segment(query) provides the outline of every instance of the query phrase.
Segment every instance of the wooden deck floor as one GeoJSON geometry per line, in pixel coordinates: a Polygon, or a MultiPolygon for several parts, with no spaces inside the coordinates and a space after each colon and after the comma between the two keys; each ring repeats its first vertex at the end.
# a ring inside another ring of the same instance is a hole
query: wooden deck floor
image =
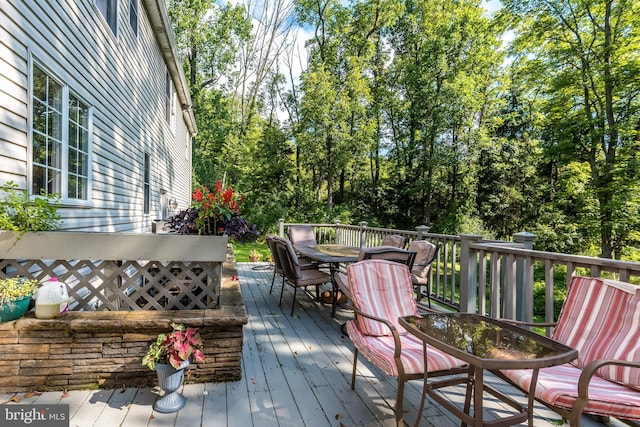
{"type": "MultiPolygon", "coordinates": [[[[0,395],[0,402],[8,402],[13,398],[23,403],[50,404],[61,403],[70,405],[70,427],[113,426],[171,426],[186,427],[209,426],[247,427],[296,426],[318,427],[333,426],[394,426],[393,406],[396,382],[363,360],[358,363],[359,371],[355,391],[350,389],[353,348],[349,339],[340,333],[340,325],[352,315],[348,310],[339,310],[335,319],[330,317],[331,307],[316,303],[308,294],[298,291],[294,317],[289,317],[293,291],[288,285],[285,289],[282,306],[278,306],[280,287],[278,282],[272,294],[268,294],[272,272],[265,263],[240,263],[238,270],[249,319],[245,332],[243,355],[243,379],[237,382],[185,385],[182,392],[187,398],[187,406],[175,414],[159,414],[151,407],[158,396],[158,390],[149,388],[128,388],[124,390],[71,391],[65,396],[60,392],[47,392],[38,396],[0,395]]],[[[421,426],[448,427],[460,426],[460,422],[430,400],[422,416],[421,426]]],[[[412,426],[417,415],[422,383],[414,380],[407,387],[405,394],[405,422],[412,426]]],[[[536,405],[534,426],[550,427],[559,425],[559,416],[541,405],[536,405]]],[[[485,420],[506,414],[506,408],[487,396],[485,420]]],[[[583,416],[583,426],[625,425],[614,419],[604,424],[583,416]]],[[[464,390],[460,388],[445,393],[452,401],[462,402],[464,390]]]]}

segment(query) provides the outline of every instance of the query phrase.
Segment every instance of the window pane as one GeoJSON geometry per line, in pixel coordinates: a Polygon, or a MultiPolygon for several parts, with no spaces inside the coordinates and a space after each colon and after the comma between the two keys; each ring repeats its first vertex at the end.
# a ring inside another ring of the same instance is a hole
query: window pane
{"type": "Polygon", "coordinates": [[[45,100],[47,91],[47,76],[39,67],[35,66],[33,68],[33,94],[34,98],[41,100],[45,100]]]}
{"type": "Polygon", "coordinates": [[[77,148],[78,146],[78,130],[76,125],[74,122],[70,122],[69,124],[68,139],[69,147],[73,148],[77,148]]]}
{"type": "Polygon", "coordinates": [[[48,194],[57,193],[59,194],[61,191],[61,185],[60,172],[55,170],[49,169],[48,172],[47,190],[48,194]]]}
{"type": "Polygon", "coordinates": [[[56,81],[49,77],[47,80],[48,82],[48,90],[47,103],[56,110],[60,113],[62,106],[62,86],[57,83],[56,81]]]}
{"type": "Polygon", "coordinates": [[[39,101],[34,99],[32,111],[32,123],[33,129],[43,133],[47,132],[46,131],[46,120],[47,116],[46,111],[47,110],[46,105],[39,101]]]}
{"type": "Polygon", "coordinates": [[[113,33],[116,34],[117,12],[117,0],[96,0],[96,4],[98,8],[107,22],[113,33]]]}
{"type": "Polygon", "coordinates": [[[77,177],[74,175],[70,174],[68,180],[68,197],[71,198],[77,198],[77,177]]]}
{"type": "Polygon", "coordinates": [[[47,141],[47,156],[46,165],[55,168],[61,168],[61,153],[62,149],[61,147],[61,143],[55,140],[48,138],[47,141]]]}
{"type": "Polygon", "coordinates": [[[77,99],[72,95],[70,95],[69,98],[69,112],[68,110],[69,120],[73,121],[78,122],[78,112],[79,108],[77,99]]]}
{"type": "Polygon", "coordinates": [[[78,153],[77,158],[77,173],[82,176],[87,177],[88,177],[88,161],[87,156],[82,154],[83,153],[78,153]]]}
{"type": "Polygon", "coordinates": [[[46,169],[42,167],[38,166],[33,166],[32,187],[32,194],[40,195],[42,190],[46,188],[45,184],[46,182],[46,169]]]}
{"type": "Polygon", "coordinates": [[[86,153],[88,152],[88,132],[85,128],[81,128],[79,129],[78,140],[78,149],[86,153]]]}
{"type": "Polygon", "coordinates": [[[78,104],[79,108],[78,115],[78,123],[81,127],[88,128],[89,125],[88,120],[89,120],[88,116],[88,112],[89,110],[88,106],[80,102],[78,104]]]}
{"type": "Polygon", "coordinates": [[[70,175],[73,174],[77,174],[78,172],[77,152],[74,150],[69,149],[68,160],[68,170],[70,175]]]}
{"type": "Polygon", "coordinates": [[[84,178],[78,178],[78,199],[87,200],[89,196],[88,195],[88,180],[84,178]]]}
{"type": "Polygon", "coordinates": [[[32,157],[34,163],[38,163],[42,165],[46,164],[46,137],[43,135],[34,132],[33,136],[32,157]]]}
{"type": "Polygon", "coordinates": [[[137,36],[138,26],[138,4],[137,0],[129,0],[129,17],[130,25],[135,35],[136,33],[137,36]]]}
{"type": "Polygon", "coordinates": [[[58,140],[61,140],[62,136],[62,114],[58,113],[51,109],[48,109],[47,116],[47,133],[49,136],[58,140]]]}
{"type": "Polygon", "coordinates": [[[151,195],[150,180],[150,155],[145,153],[144,157],[143,174],[143,212],[147,215],[150,211],[150,199],[151,195]]]}

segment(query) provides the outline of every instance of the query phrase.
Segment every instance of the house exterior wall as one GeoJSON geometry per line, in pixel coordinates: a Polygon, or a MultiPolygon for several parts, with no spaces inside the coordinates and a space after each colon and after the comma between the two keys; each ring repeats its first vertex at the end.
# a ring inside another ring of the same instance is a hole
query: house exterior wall
{"type": "Polygon", "coordinates": [[[149,232],[154,219],[162,218],[161,208],[164,200],[165,216],[173,212],[167,202],[175,198],[179,209],[189,205],[191,190],[191,139],[196,130],[188,94],[166,15],[164,2],[137,0],[138,20],[137,35],[130,23],[130,0],[117,0],[117,25],[114,33],[93,0],[41,0],[37,1],[5,0],[0,11],[0,186],[11,180],[24,189],[32,189],[32,77],[34,64],[67,87],[90,108],[92,118],[90,122],[89,186],[88,199],[85,203],[64,199],[59,209],[65,229],[82,231],[127,232],[149,232]],[[150,202],[148,215],[143,212],[144,170],[145,152],[150,156],[150,202]],[[171,81],[173,112],[171,123],[167,123],[165,111],[167,75],[171,81]]]}

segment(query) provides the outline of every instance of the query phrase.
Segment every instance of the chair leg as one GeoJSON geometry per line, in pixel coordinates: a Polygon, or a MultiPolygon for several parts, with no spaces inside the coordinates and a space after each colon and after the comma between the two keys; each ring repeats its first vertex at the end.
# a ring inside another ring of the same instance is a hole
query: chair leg
{"type": "Polygon", "coordinates": [[[281,305],[282,301],[283,294],[285,282],[285,279],[283,275],[283,280],[282,282],[280,298],[279,302],[279,306],[281,305]]]}
{"type": "Polygon", "coordinates": [[[358,349],[356,348],[354,348],[354,354],[353,367],[352,374],[351,389],[354,390],[356,374],[357,365],[358,349]]]}
{"type": "Polygon", "coordinates": [[[404,388],[405,378],[398,378],[398,383],[396,396],[395,415],[397,427],[404,427],[403,414],[403,402],[404,388]]]}
{"type": "Polygon", "coordinates": [[[291,311],[291,315],[289,316],[293,316],[295,303],[296,299],[296,296],[297,286],[294,285],[294,292],[293,297],[291,311]]]}
{"type": "Polygon", "coordinates": [[[271,294],[273,288],[276,275],[276,272],[274,268],[273,278],[272,276],[272,281],[270,289],[270,292],[269,293],[271,294]]]}

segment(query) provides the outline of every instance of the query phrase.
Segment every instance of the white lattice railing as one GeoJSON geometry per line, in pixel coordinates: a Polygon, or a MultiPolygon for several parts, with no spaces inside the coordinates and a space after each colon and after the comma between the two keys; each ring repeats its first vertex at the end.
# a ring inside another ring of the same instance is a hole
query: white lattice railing
{"type": "Polygon", "coordinates": [[[164,234],[137,234],[60,232],[28,233],[18,238],[12,233],[2,231],[0,237],[0,278],[17,276],[32,277],[43,282],[54,276],[66,284],[71,298],[71,305],[73,310],[133,310],[196,309],[217,308],[219,304],[222,264],[226,256],[227,237],[218,236],[183,236],[164,234]]]}

